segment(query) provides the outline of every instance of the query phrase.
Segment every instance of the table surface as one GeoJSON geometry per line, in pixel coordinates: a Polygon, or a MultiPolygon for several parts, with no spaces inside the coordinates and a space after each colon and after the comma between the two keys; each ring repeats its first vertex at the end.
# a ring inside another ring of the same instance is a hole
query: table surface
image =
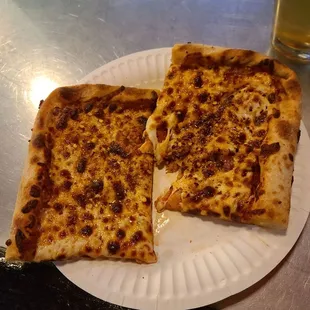
{"type": "MultiPolygon", "coordinates": [[[[0,245],[4,245],[7,238],[16,195],[24,159],[26,155],[30,130],[36,113],[39,100],[47,95],[56,86],[76,83],[89,72],[116,58],[138,51],[154,48],[171,46],[177,42],[202,42],[208,44],[252,49],[263,53],[275,54],[269,47],[274,5],[271,0],[202,0],[198,1],[138,0],[53,0],[0,0],[0,7],[0,139],[1,143],[0,160],[0,245]]],[[[309,307],[310,297],[310,224],[309,220],[299,240],[291,252],[277,268],[258,283],[244,291],[214,305],[217,309],[305,309],[309,307]]],[[[274,55],[296,70],[299,76],[303,90],[303,120],[308,130],[310,129],[310,89],[305,87],[310,84],[310,67],[290,62],[278,55],[274,55]]],[[[3,284],[3,273],[0,272],[1,293],[6,294],[3,284]]],[[[11,280],[8,285],[16,286],[18,281],[11,280]]],[[[14,288],[8,287],[7,294],[12,292],[14,288]]],[[[50,309],[58,309],[56,304],[50,309]]],[[[44,276],[47,282],[51,278],[44,276]]],[[[92,308],[90,302],[86,308],[92,308]]],[[[98,304],[94,304],[94,308],[99,308],[98,304]]]]}

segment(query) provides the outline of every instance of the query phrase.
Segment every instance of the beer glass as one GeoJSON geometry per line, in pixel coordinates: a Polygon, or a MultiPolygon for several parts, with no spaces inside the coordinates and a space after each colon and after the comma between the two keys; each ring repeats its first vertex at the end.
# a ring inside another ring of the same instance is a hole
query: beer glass
{"type": "Polygon", "coordinates": [[[274,26],[272,42],[275,49],[281,52],[290,58],[293,58],[305,61],[310,61],[310,0],[277,0],[276,5],[274,21],[274,26]]]}

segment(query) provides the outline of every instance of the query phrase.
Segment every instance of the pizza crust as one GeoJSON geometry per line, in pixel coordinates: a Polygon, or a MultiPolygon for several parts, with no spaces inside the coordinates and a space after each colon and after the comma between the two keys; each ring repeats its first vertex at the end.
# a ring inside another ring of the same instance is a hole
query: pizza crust
{"type": "MultiPolygon", "coordinates": [[[[133,259],[140,262],[151,263],[156,262],[156,257],[153,247],[153,236],[151,230],[143,231],[143,235],[136,236],[136,240],[123,256],[117,251],[111,254],[107,250],[108,239],[101,240],[92,237],[88,239],[75,234],[48,244],[39,240],[42,232],[41,222],[41,213],[48,202],[46,186],[41,182],[44,177],[44,167],[47,167],[46,172],[48,173],[48,161],[51,156],[48,146],[48,135],[50,126],[54,126],[53,119],[53,111],[58,108],[63,109],[84,103],[94,98],[102,98],[112,103],[116,102],[118,107],[123,110],[129,109],[138,111],[146,109],[153,110],[156,104],[157,96],[157,91],[116,86],[83,84],[81,85],[59,88],[53,91],[40,107],[33,126],[31,140],[29,144],[28,153],[21,179],[11,226],[10,238],[7,243],[6,260],[38,261],[47,260],[67,259],[75,257],[85,256],[94,258],[99,257],[109,257],[133,259]],[[35,199],[36,203],[28,204],[35,199]],[[26,205],[29,210],[25,210],[26,205]]],[[[142,154],[148,164],[152,166],[153,160],[153,152],[149,140],[145,138],[145,142],[141,147],[137,154],[142,154]]],[[[151,217],[151,201],[148,207],[144,207],[145,225],[139,226],[143,228],[149,223],[150,229],[152,224],[151,217]]],[[[152,175],[149,179],[149,196],[151,193],[152,175]]]]}

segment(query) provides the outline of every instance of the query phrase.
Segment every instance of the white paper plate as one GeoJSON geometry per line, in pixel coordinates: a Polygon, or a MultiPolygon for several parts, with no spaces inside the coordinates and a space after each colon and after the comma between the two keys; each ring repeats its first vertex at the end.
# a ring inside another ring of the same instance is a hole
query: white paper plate
{"type": "MultiPolygon", "coordinates": [[[[81,288],[97,297],[115,304],[142,309],[188,309],[213,303],[247,288],[268,274],[285,256],[293,246],[302,231],[309,214],[310,198],[309,182],[310,178],[310,166],[307,161],[310,150],[310,143],[305,127],[301,124],[302,133],[296,158],[289,227],[286,234],[275,233],[256,227],[214,221],[167,211],[161,214],[154,214],[155,248],[158,255],[158,264],[142,265],[130,262],[99,260],[94,261],[84,260],[68,263],[56,263],[56,265],[65,276],[81,288]]],[[[166,71],[170,63],[171,48],[163,48],[136,53],[113,61],[96,70],[84,78],[81,82],[90,83],[101,83],[130,86],[161,88],[166,71]]],[[[162,172],[156,170],[154,180],[154,199],[169,182],[162,172]]]]}

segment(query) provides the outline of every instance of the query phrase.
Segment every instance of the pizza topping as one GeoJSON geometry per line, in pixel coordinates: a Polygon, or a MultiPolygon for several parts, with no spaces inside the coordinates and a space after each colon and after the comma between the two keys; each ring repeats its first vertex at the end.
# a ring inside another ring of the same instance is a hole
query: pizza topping
{"type": "Polygon", "coordinates": [[[73,183],[70,181],[67,180],[63,182],[62,187],[64,191],[69,191],[73,183]]]}
{"type": "Polygon", "coordinates": [[[99,108],[95,111],[94,116],[95,116],[100,119],[103,119],[104,117],[104,112],[102,108],[99,108]]]}
{"type": "Polygon", "coordinates": [[[73,197],[76,202],[82,207],[85,208],[86,204],[86,196],[82,194],[74,194],[73,197]]]}
{"type": "Polygon", "coordinates": [[[26,237],[24,233],[23,234],[22,230],[18,229],[15,235],[15,242],[18,249],[21,254],[23,253],[24,249],[24,243],[26,239],[26,237]]]}
{"type": "Polygon", "coordinates": [[[119,242],[115,241],[109,241],[107,246],[109,253],[113,255],[117,253],[120,249],[120,245],[119,242]]]}
{"type": "Polygon", "coordinates": [[[290,152],[289,155],[288,155],[290,160],[293,162],[294,161],[294,157],[290,152]]]}
{"type": "Polygon", "coordinates": [[[128,155],[124,149],[117,143],[116,142],[112,142],[109,147],[109,153],[118,155],[122,157],[123,158],[129,157],[128,156],[128,155]]]}
{"type": "Polygon", "coordinates": [[[264,209],[253,209],[255,210],[251,210],[251,214],[254,215],[261,215],[265,213],[267,211],[264,209]]]}
{"type": "Polygon", "coordinates": [[[93,232],[93,228],[91,226],[87,225],[81,229],[81,234],[84,236],[90,236],[93,232]]]}
{"type": "Polygon", "coordinates": [[[83,214],[82,219],[85,220],[93,220],[94,218],[94,217],[91,213],[87,212],[83,214]]]}
{"type": "Polygon", "coordinates": [[[223,209],[224,215],[227,217],[229,217],[230,213],[230,207],[228,206],[224,206],[223,209]]]}
{"type": "Polygon", "coordinates": [[[117,182],[113,183],[113,188],[115,192],[116,196],[116,199],[119,200],[123,200],[125,197],[126,196],[124,188],[121,182],[117,182]]]}
{"type": "Polygon", "coordinates": [[[94,142],[87,142],[85,145],[85,149],[89,151],[94,149],[96,145],[94,142]]]}
{"type": "Polygon", "coordinates": [[[88,113],[92,110],[94,105],[92,104],[94,103],[89,102],[85,105],[84,110],[85,111],[83,112],[88,113]]]}
{"type": "Polygon", "coordinates": [[[279,142],[275,142],[277,143],[267,144],[263,144],[261,147],[261,155],[265,157],[269,156],[276,153],[280,150],[280,146],[279,142]]]}
{"type": "Polygon", "coordinates": [[[96,194],[98,194],[103,190],[104,186],[104,185],[103,181],[98,179],[99,180],[93,180],[90,185],[91,190],[96,194]]]}
{"type": "Polygon", "coordinates": [[[268,72],[270,74],[272,74],[274,70],[274,61],[271,59],[267,59],[267,58],[263,60],[257,65],[262,69],[262,70],[268,72]]]}
{"type": "Polygon", "coordinates": [[[11,239],[7,239],[9,240],[6,240],[5,244],[7,245],[5,246],[10,246],[12,243],[11,239]]]}
{"type": "Polygon", "coordinates": [[[120,239],[124,239],[126,235],[125,231],[123,229],[119,229],[116,234],[117,238],[120,239]]]}
{"type": "Polygon", "coordinates": [[[259,126],[264,123],[267,117],[267,111],[261,111],[259,115],[255,117],[254,122],[255,125],[258,126],[259,126]]]}
{"type": "Polygon", "coordinates": [[[76,168],[78,173],[83,173],[85,171],[87,162],[86,158],[82,157],[83,158],[80,158],[77,164],[77,168],[76,168]]]}
{"type": "Polygon", "coordinates": [[[40,197],[41,191],[40,187],[36,185],[32,185],[30,189],[30,196],[37,198],[40,197]]]}
{"type": "Polygon", "coordinates": [[[33,200],[28,201],[24,207],[23,207],[21,211],[25,214],[30,212],[31,210],[36,208],[39,202],[37,199],[33,199],[33,200]]]}
{"type": "Polygon", "coordinates": [[[35,225],[36,221],[36,219],[34,215],[32,214],[31,213],[28,217],[29,222],[28,223],[25,227],[26,228],[32,229],[35,225]]]}
{"type": "Polygon", "coordinates": [[[275,118],[279,118],[280,116],[280,111],[279,110],[274,108],[273,111],[273,117],[275,118]]]}
{"type": "Polygon", "coordinates": [[[204,103],[207,102],[208,99],[210,95],[208,94],[210,93],[204,92],[199,94],[198,95],[198,99],[200,103],[204,103]]]}
{"type": "Polygon", "coordinates": [[[61,108],[56,106],[56,108],[55,106],[52,110],[52,113],[54,116],[58,116],[60,114],[61,110],[61,108]]]}
{"type": "Polygon", "coordinates": [[[275,93],[272,93],[268,95],[267,98],[269,102],[269,103],[273,104],[276,100],[276,96],[275,93]]]}
{"type": "Polygon", "coordinates": [[[70,116],[71,109],[67,107],[65,107],[60,115],[56,124],[56,129],[60,130],[64,130],[67,126],[68,121],[70,116]]]}
{"type": "Polygon", "coordinates": [[[138,122],[142,125],[144,126],[142,127],[145,127],[147,122],[147,118],[143,116],[139,116],[137,119],[138,122]]]}
{"type": "Polygon", "coordinates": [[[60,174],[61,176],[66,178],[69,179],[71,178],[71,176],[70,172],[66,169],[62,169],[60,172],[60,174]]]}
{"type": "Polygon", "coordinates": [[[209,168],[203,170],[204,177],[205,176],[207,178],[213,176],[215,173],[215,171],[211,169],[207,169],[209,168]]]}
{"type": "Polygon", "coordinates": [[[198,74],[194,79],[193,83],[196,89],[197,88],[201,88],[203,84],[203,81],[201,77],[201,74],[198,74]]]}
{"type": "Polygon", "coordinates": [[[78,218],[76,214],[72,214],[68,216],[67,219],[67,226],[71,226],[76,225],[78,218]]]}
{"type": "Polygon", "coordinates": [[[113,104],[110,104],[108,109],[110,113],[114,112],[115,110],[116,112],[117,106],[115,103],[111,103],[113,104]]]}
{"type": "MultiPolygon", "coordinates": [[[[186,112],[186,109],[182,109],[184,110],[177,110],[176,113],[177,118],[179,122],[183,122],[185,118],[187,110],[186,112]]],[[[166,132],[165,137],[167,134],[166,132]]]]}
{"type": "Polygon", "coordinates": [[[63,212],[63,208],[64,208],[62,204],[58,203],[55,203],[53,206],[53,207],[56,211],[57,212],[60,214],[64,213],[63,212]]]}
{"type": "Polygon", "coordinates": [[[112,203],[111,204],[111,209],[113,213],[117,214],[122,212],[123,206],[121,203],[122,202],[116,201],[112,203]]]}
{"type": "Polygon", "coordinates": [[[32,141],[32,145],[37,148],[41,148],[45,147],[45,135],[43,134],[38,134],[32,141]]]}
{"type": "Polygon", "coordinates": [[[258,159],[257,157],[256,161],[257,162],[252,165],[252,171],[251,188],[251,195],[255,195],[256,193],[256,191],[260,183],[260,176],[261,170],[258,159]]]}
{"type": "Polygon", "coordinates": [[[143,239],[143,235],[142,231],[137,231],[132,235],[131,240],[131,242],[135,244],[136,243],[137,243],[143,239]]]}
{"type": "Polygon", "coordinates": [[[194,202],[199,202],[203,199],[206,198],[210,198],[214,196],[215,194],[215,188],[214,188],[210,186],[206,186],[203,190],[198,191],[195,195],[191,197],[191,200],[194,202]]]}

